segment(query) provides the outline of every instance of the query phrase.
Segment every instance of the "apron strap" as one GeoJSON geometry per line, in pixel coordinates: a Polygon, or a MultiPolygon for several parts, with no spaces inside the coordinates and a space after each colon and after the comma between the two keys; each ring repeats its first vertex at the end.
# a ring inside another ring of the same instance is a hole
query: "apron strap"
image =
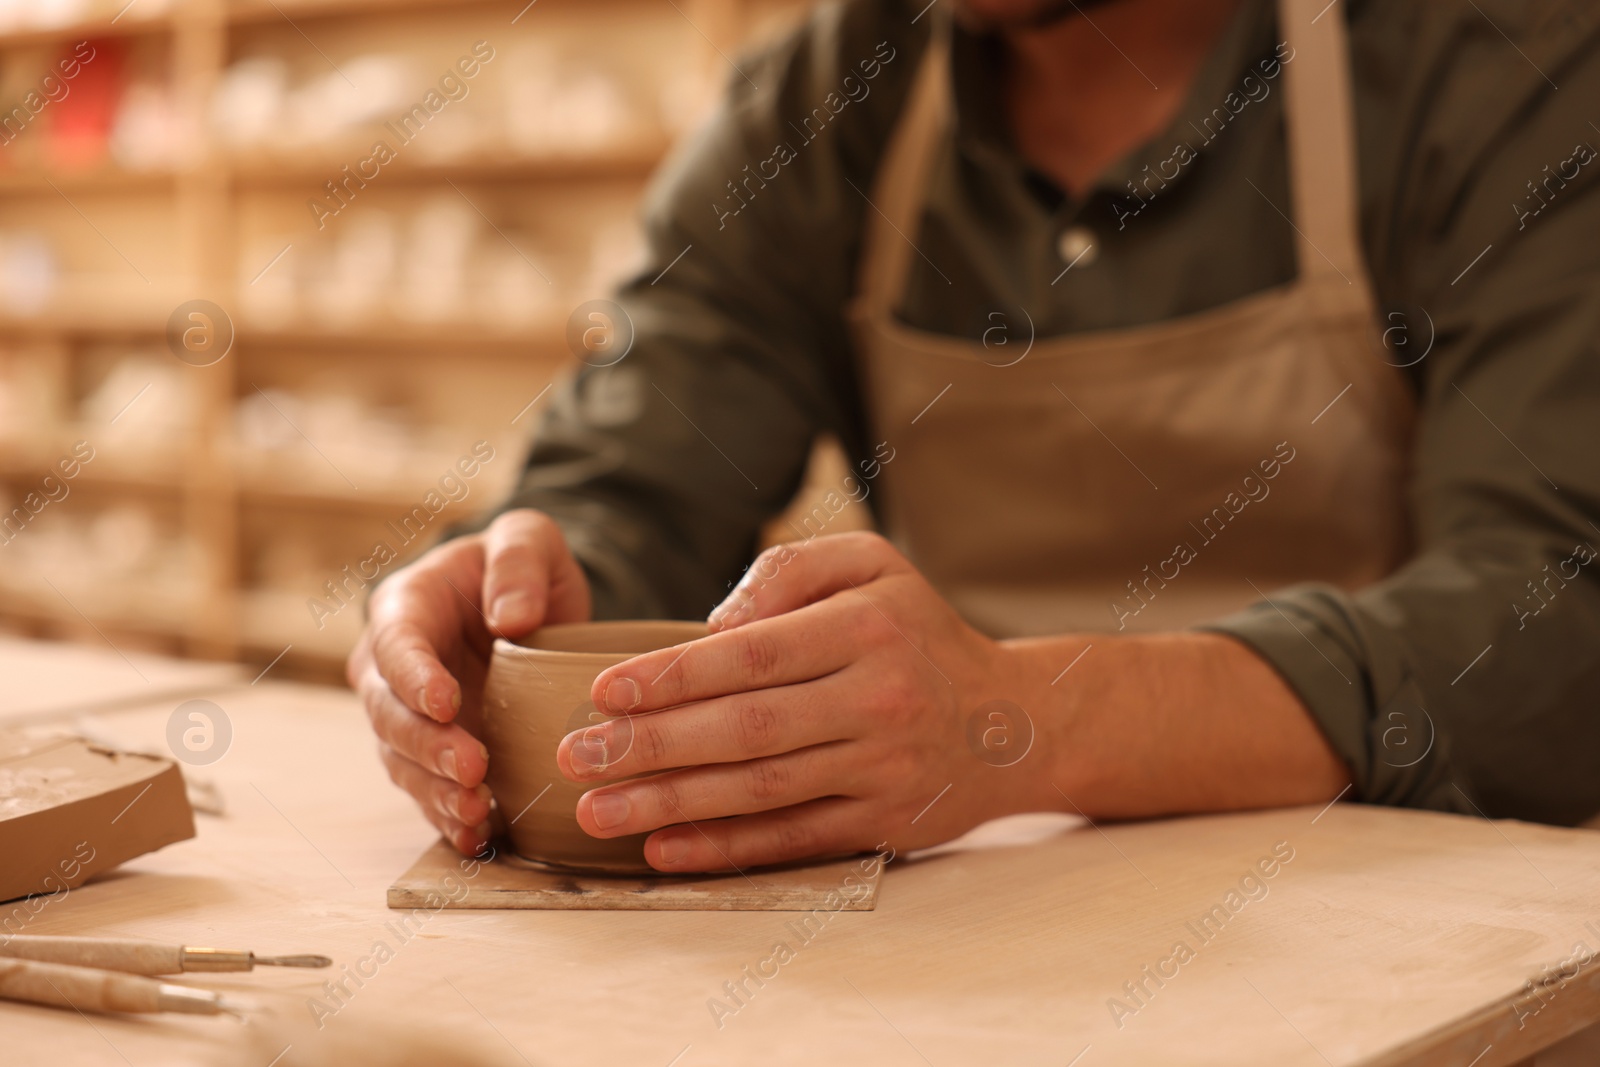
{"type": "Polygon", "coordinates": [[[1293,206],[1290,213],[1296,220],[1298,265],[1302,279],[1335,280],[1365,294],[1366,276],[1359,235],[1359,191],[1347,30],[1342,11],[1325,0],[1278,0],[1279,27],[1293,51],[1293,59],[1285,65],[1286,121],[1293,206]]]}
{"type": "MultiPolygon", "coordinates": [[[[1284,67],[1288,150],[1298,265],[1301,281],[1337,282],[1363,310],[1370,307],[1370,295],[1359,236],[1359,204],[1348,40],[1342,12],[1322,0],[1277,0],[1279,25],[1294,53],[1284,67]]],[[[858,296],[860,309],[873,317],[892,316],[902,301],[911,256],[920,254],[915,247],[930,175],[950,112],[950,17],[942,10],[932,12],[931,36],[898,122],[891,135],[866,209],[858,296]]]]}
{"type": "Polygon", "coordinates": [[[941,9],[930,12],[931,36],[897,124],[889,140],[866,209],[858,295],[861,309],[875,317],[891,317],[901,304],[911,256],[918,254],[913,244],[919,230],[926,191],[938,143],[948,125],[951,74],[949,61],[951,18],[941,9]]]}

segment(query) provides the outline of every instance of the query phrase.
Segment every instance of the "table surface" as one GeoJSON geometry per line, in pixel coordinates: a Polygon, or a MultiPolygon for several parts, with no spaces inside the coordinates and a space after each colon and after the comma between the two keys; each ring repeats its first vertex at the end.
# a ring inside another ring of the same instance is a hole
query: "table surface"
{"type": "MultiPolygon", "coordinates": [[[[193,772],[215,779],[228,805],[225,817],[199,819],[199,834],[47,903],[25,924],[26,933],[116,935],[280,953],[327,952],[336,970],[216,976],[196,983],[248,995],[266,1010],[267,1023],[191,1017],[83,1018],[71,1012],[0,1003],[0,1063],[267,1064],[288,1044],[282,1067],[350,1042],[372,1057],[386,1044],[420,1054],[432,1039],[489,1063],[694,1065],[795,1063],[1132,1065],[1136,1064],[1421,1065],[1488,1067],[1519,1062],[1600,1017],[1600,963],[1531,995],[1526,982],[1571,958],[1575,943],[1600,948],[1600,833],[1350,805],[1098,827],[1056,816],[1030,816],[988,828],[964,845],[889,863],[876,912],[821,914],[802,932],[785,913],[388,911],[384,891],[430,842],[433,833],[383,774],[357,700],[341,690],[265,682],[213,692],[234,733],[225,757],[193,772]],[[1245,878],[1278,850],[1273,876],[1245,878]]],[[[91,713],[89,721],[133,745],[162,746],[175,698],[91,713]]],[[[0,642],[0,673],[22,651],[0,642]]],[[[75,717],[64,679],[60,714],[75,717]]]]}
{"type": "Polygon", "coordinates": [[[226,664],[178,660],[140,653],[122,653],[107,647],[102,649],[0,636],[0,667],[4,673],[4,685],[0,685],[0,726],[53,720],[90,711],[134,704],[144,704],[250,682],[251,675],[242,667],[226,664]]]}

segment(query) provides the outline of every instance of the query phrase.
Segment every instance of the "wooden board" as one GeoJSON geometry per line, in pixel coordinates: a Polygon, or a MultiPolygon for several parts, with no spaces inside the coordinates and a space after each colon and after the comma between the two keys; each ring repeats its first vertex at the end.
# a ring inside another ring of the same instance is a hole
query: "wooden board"
{"type": "Polygon", "coordinates": [[[441,840],[430,846],[388,890],[387,899],[390,909],[442,907],[463,910],[777,911],[872,911],[876,906],[882,866],[870,856],[824,864],[752,870],[739,874],[698,877],[611,877],[544,870],[510,856],[504,842],[496,842],[496,858],[481,866],[468,883],[463,877],[463,864],[471,864],[441,840]]]}

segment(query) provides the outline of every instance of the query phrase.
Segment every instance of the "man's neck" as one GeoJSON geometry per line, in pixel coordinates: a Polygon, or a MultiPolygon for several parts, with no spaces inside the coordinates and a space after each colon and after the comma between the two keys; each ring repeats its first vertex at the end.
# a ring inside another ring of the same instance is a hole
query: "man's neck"
{"type": "Polygon", "coordinates": [[[1203,64],[1242,0],[1113,0],[1045,25],[998,29],[1006,57],[1004,96],[1015,139],[1027,160],[1074,195],[1082,195],[1105,168],[1170,124],[1203,64]]]}

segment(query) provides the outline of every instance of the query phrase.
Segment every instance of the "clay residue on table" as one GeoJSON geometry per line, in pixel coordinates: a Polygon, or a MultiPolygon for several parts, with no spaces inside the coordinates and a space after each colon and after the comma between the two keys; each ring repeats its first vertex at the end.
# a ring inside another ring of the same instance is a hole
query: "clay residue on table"
{"type": "Polygon", "coordinates": [[[80,777],[73,768],[63,767],[27,767],[19,770],[0,767],[0,820],[30,814],[79,799],[92,793],[91,783],[80,777]]]}

